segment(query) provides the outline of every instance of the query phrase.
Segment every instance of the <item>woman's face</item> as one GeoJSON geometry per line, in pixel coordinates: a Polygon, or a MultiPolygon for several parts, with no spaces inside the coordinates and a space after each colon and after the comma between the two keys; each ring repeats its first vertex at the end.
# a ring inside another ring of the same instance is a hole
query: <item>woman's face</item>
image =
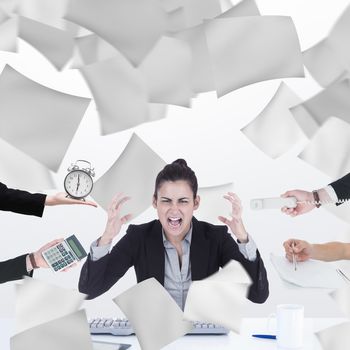
{"type": "Polygon", "coordinates": [[[193,196],[193,192],[187,181],[181,180],[176,181],[164,181],[157,191],[157,199],[154,198],[153,202],[153,206],[157,209],[158,217],[168,238],[176,238],[183,239],[190,228],[193,215],[193,211],[197,209],[199,205],[199,195],[194,200],[193,196]]]}

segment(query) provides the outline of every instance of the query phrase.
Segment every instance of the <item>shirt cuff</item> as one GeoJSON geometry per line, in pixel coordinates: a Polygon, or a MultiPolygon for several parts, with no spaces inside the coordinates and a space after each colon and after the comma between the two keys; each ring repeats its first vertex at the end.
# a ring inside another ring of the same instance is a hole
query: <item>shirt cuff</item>
{"type": "Polygon", "coordinates": [[[338,203],[338,197],[333,187],[329,185],[323,188],[329,196],[332,202],[336,203],[337,201],[338,203]]]}
{"type": "Polygon", "coordinates": [[[109,244],[102,246],[98,246],[98,240],[97,240],[93,242],[90,247],[90,257],[92,261],[96,261],[100,259],[108,254],[111,246],[111,244],[109,244]]]}
{"type": "Polygon", "coordinates": [[[248,233],[248,242],[244,243],[237,242],[239,250],[244,257],[248,260],[251,261],[255,261],[257,256],[257,247],[254,241],[248,233]]]}

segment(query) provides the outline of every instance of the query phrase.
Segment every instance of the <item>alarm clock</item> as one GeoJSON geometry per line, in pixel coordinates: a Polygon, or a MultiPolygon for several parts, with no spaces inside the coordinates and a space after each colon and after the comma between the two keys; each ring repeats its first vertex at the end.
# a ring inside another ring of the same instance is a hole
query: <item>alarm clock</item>
{"type": "Polygon", "coordinates": [[[78,160],[67,169],[68,173],[64,180],[64,187],[69,197],[76,199],[80,199],[84,200],[85,197],[89,195],[93,188],[93,181],[92,177],[95,177],[94,169],[91,168],[91,163],[87,161],[83,160],[78,160]],[[89,167],[83,168],[84,167],[79,167],[78,163],[84,163],[89,165],[89,167]]]}

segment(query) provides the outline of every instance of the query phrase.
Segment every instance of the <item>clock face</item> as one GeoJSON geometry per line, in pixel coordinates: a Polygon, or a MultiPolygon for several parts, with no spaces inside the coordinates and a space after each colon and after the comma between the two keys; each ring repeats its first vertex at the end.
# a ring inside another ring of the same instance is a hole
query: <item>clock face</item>
{"type": "Polygon", "coordinates": [[[66,191],[71,197],[76,198],[83,198],[87,196],[91,192],[93,185],[93,181],[90,175],[85,172],[81,170],[74,170],[66,175],[64,182],[64,186],[66,191]]]}

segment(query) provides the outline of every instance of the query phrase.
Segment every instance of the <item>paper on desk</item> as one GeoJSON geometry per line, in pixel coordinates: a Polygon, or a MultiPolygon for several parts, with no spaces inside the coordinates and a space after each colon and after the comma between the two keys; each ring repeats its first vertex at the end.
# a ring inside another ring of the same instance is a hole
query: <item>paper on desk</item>
{"type": "Polygon", "coordinates": [[[81,310],[59,318],[42,324],[15,335],[10,340],[10,344],[11,350],[25,350],[29,349],[42,350],[63,350],[93,350],[89,328],[86,316],[85,310],[81,310]]]}
{"type": "Polygon", "coordinates": [[[240,328],[243,309],[247,302],[246,298],[251,280],[242,266],[236,261],[231,261],[221,270],[215,274],[201,281],[193,281],[189,289],[186,301],[184,313],[184,317],[189,320],[207,322],[224,326],[238,333],[240,328]]]}
{"type": "Polygon", "coordinates": [[[22,282],[22,284],[16,284],[16,308],[15,312],[16,316],[16,332],[19,333],[36,326],[77,311],[82,304],[86,296],[75,290],[70,290],[48,284],[46,282],[30,278],[25,278],[22,282]]]}
{"type": "Polygon", "coordinates": [[[19,37],[26,41],[40,52],[59,70],[61,70],[72,56],[73,52],[74,43],[72,35],[67,32],[22,16],[19,16],[19,37]]]}
{"type": "Polygon", "coordinates": [[[15,52],[17,51],[17,46],[18,24],[18,19],[16,18],[10,18],[0,23],[0,51],[4,51],[15,52]]]}
{"type": "Polygon", "coordinates": [[[0,157],[1,161],[0,174],[1,181],[11,188],[20,188],[24,190],[35,192],[55,188],[54,182],[50,173],[49,169],[17,149],[0,138],[0,157]],[[22,170],[26,168],[26,172],[22,170]],[[27,175],[31,173],[31,177],[27,175]]]}
{"type": "Polygon", "coordinates": [[[298,110],[295,116],[300,126],[309,137],[313,136],[320,126],[331,116],[337,117],[349,123],[350,123],[350,100],[348,97],[350,93],[350,79],[346,79],[338,80],[316,95],[296,107],[291,109],[291,111],[294,115],[294,110],[300,106],[303,108],[298,110]],[[313,124],[314,128],[310,128],[313,124]]]}
{"type": "Polygon", "coordinates": [[[310,142],[306,147],[299,155],[298,157],[335,179],[339,178],[350,171],[350,124],[342,120],[331,116],[316,133],[310,142]]]}
{"type": "Polygon", "coordinates": [[[22,75],[11,67],[6,65],[0,76],[0,137],[54,171],[57,171],[62,160],[90,102],[90,99],[66,94],[46,87],[37,83],[22,75]]]}
{"type": "Polygon", "coordinates": [[[149,51],[166,30],[166,13],[158,0],[70,0],[65,18],[84,27],[94,32],[116,48],[131,62],[136,66],[140,64],[149,51]]]}
{"type": "Polygon", "coordinates": [[[119,53],[112,58],[86,66],[81,67],[80,70],[89,86],[97,106],[101,123],[102,135],[108,134],[134,127],[148,120],[148,98],[146,85],[144,80],[139,71],[133,67],[123,55],[119,53]]]}
{"type": "Polygon", "coordinates": [[[296,272],[294,269],[294,265],[284,257],[271,254],[270,257],[272,263],[278,273],[283,280],[302,287],[319,288],[341,288],[345,283],[336,271],[336,268],[331,264],[326,262],[313,260],[308,260],[304,262],[298,262],[296,272]]]}
{"type": "Polygon", "coordinates": [[[146,82],[149,99],[150,102],[180,105],[186,107],[190,107],[190,100],[194,93],[191,88],[190,76],[192,61],[192,56],[190,46],[184,41],[168,37],[162,37],[148,54],[138,68],[146,82]]]}
{"type": "Polygon", "coordinates": [[[97,203],[106,210],[114,194],[121,192],[126,196],[132,197],[123,207],[121,216],[130,213],[135,217],[151,206],[154,188],[155,179],[160,170],[167,164],[134,133],[129,142],[121,155],[112,166],[94,185],[92,196],[97,203]]]}
{"type": "Polygon", "coordinates": [[[273,158],[279,157],[295,144],[299,140],[303,139],[304,136],[300,128],[290,111],[289,108],[301,102],[301,100],[286,84],[282,82],[279,87],[276,93],[268,104],[260,114],[250,123],[241,130],[257,147],[268,155],[273,158]]]}
{"type": "MultiPolygon", "coordinates": [[[[348,281],[346,281],[346,285],[343,287],[331,292],[330,295],[334,300],[338,306],[341,311],[348,317],[350,316],[350,286],[348,281]]],[[[349,274],[346,275],[349,276],[349,274]]]]}
{"type": "Polygon", "coordinates": [[[229,183],[216,186],[206,187],[200,187],[198,190],[198,194],[201,199],[199,208],[196,210],[195,214],[196,218],[200,220],[204,220],[209,222],[222,224],[222,222],[218,220],[218,216],[229,216],[229,214],[232,210],[231,203],[226,200],[223,196],[227,194],[227,192],[234,192],[234,183],[229,183]]]}
{"type": "Polygon", "coordinates": [[[142,349],[143,350],[155,350],[159,349],[181,337],[192,329],[192,323],[187,321],[183,320],[183,312],[162,285],[155,278],[150,278],[129,289],[115,298],[113,300],[122,310],[131,323],[142,349]]]}
{"type": "Polygon", "coordinates": [[[217,19],[206,22],[206,38],[213,68],[214,79],[217,93],[219,97],[244,86],[265,80],[290,77],[304,77],[300,47],[294,23],[290,17],[276,16],[251,16],[249,17],[241,17],[217,19]]]}
{"type": "Polygon", "coordinates": [[[316,333],[316,335],[322,346],[322,350],[344,350],[348,346],[344,345],[349,343],[350,326],[350,322],[346,322],[326,329],[316,333]]]}

